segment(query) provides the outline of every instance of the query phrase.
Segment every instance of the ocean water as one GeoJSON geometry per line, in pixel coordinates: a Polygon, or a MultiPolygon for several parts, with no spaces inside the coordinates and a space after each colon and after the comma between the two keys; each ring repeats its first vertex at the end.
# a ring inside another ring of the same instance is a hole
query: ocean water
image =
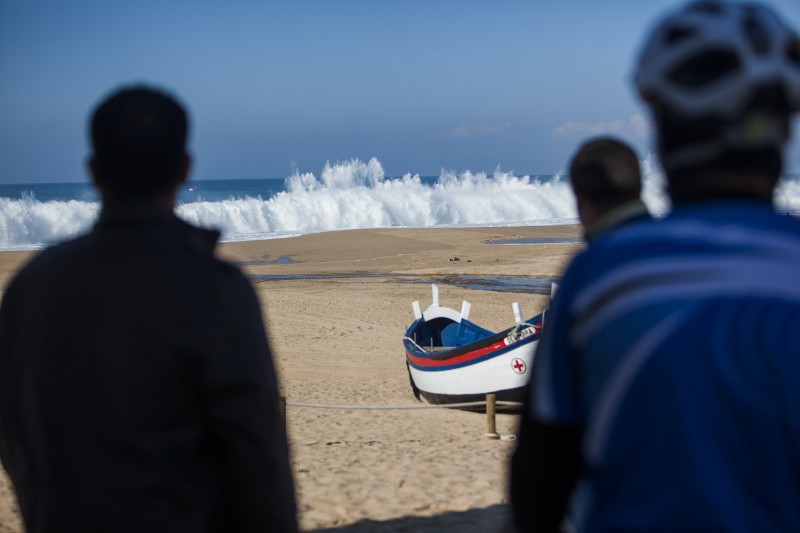
{"type": "MultiPolygon", "coordinates": [[[[190,181],[180,192],[177,215],[192,224],[221,230],[223,241],[258,240],[345,229],[387,227],[459,227],[470,226],[551,225],[577,222],[574,200],[567,178],[561,175],[516,175],[498,170],[491,174],[443,171],[437,176],[406,175],[399,177],[386,177],[380,161],[373,159],[366,162],[355,160],[326,165],[318,175],[298,172],[283,179],[271,179],[190,181]]],[[[0,250],[36,249],[89,231],[100,208],[97,195],[88,183],[74,184],[24,184],[0,185],[0,250]]],[[[645,203],[658,215],[669,211],[669,204],[663,191],[663,179],[651,156],[643,161],[645,203]]],[[[787,176],[775,196],[780,209],[800,214],[800,178],[787,176]]]]}

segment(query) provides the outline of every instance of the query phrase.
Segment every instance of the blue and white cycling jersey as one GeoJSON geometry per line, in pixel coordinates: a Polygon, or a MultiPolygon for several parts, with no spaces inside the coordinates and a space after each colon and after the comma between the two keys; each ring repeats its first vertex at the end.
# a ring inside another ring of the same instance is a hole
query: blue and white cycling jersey
{"type": "Polygon", "coordinates": [[[677,207],[665,220],[639,223],[605,236],[576,258],[565,275],[550,312],[535,361],[530,403],[533,417],[539,421],[580,426],[583,431],[584,478],[592,500],[585,522],[586,531],[800,531],[800,220],[776,214],[768,204],[744,201],[718,201],[677,207]]]}

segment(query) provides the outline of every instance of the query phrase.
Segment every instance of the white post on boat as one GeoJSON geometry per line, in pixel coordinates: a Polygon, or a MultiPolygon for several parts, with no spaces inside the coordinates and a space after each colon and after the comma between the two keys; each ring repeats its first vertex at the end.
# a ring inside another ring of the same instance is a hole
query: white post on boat
{"type": "Polygon", "coordinates": [[[439,297],[438,288],[436,284],[431,284],[432,295],[432,299],[433,303],[431,304],[435,307],[439,307],[439,297]]]}
{"type": "Polygon", "coordinates": [[[471,309],[471,304],[467,301],[462,301],[461,315],[461,319],[463,320],[467,320],[471,309]]]}
{"type": "MultiPolygon", "coordinates": [[[[559,287],[558,283],[553,282],[551,285],[551,294],[550,299],[552,304],[553,299],[554,299],[559,287]]],[[[547,319],[549,315],[550,306],[548,305],[545,309],[542,314],[542,328],[547,323],[547,319]]]]}
{"type": "Polygon", "coordinates": [[[512,302],[512,307],[516,324],[520,324],[522,321],[522,316],[520,306],[518,302],[514,302],[513,304],[512,302]]]}
{"type": "Polygon", "coordinates": [[[486,399],[487,432],[485,436],[491,439],[499,439],[500,437],[496,430],[496,394],[487,394],[486,399]]]}
{"type": "Polygon", "coordinates": [[[462,306],[461,313],[459,319],[460,326],[458,332],[459,337],[463,338],[465,330],[465,325],[464,321],[468,319],[468,316],[471,308],[471,304],[465,300],[462,302],[462,306]]]}
{"type": "Polygon", "coordinates": [[[418,320],[422,319],[422,313],[419,301],[412,301],[412,306],[414,314],[416,320],[418,320]]]}

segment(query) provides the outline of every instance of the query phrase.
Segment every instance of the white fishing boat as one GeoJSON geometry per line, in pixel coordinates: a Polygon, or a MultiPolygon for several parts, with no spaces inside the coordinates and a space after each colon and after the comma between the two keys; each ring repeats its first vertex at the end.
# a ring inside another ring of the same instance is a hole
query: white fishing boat
{"type": "Polygon", "coordinates": [[[460,312],[440,305],[437,285],[432,285],[433,303],[423,312],[418,301],[412,303],[415,319],[407,330],[403,340],[412,390],[418,399],[422,396],[431,403],[455,403],[483,400],[486,394],[495,393],[498,400],[519,401],[529,378],[535,349],[541,334],[542,314],[523,320],[518,303],[512,304],[515,322],[510,328],[494,333],[467,320],[472,305],[464,300],[460,312]]]}

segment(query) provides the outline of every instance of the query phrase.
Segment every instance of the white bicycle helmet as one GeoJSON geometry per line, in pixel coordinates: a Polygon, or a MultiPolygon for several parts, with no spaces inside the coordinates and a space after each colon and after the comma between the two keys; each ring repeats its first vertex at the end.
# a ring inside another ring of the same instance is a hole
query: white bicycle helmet
{"type": "Polygon", "coordinates": [[[729,148],[745,149],[770,147],[779,148],[786,142],[788,133],[781,120],[800,109],[800,38],[770,8],[758,3],[737,3],[721,0],[703,0],[690,3],[663,19],[651,33],[640,56],[634,78],[636,88],[645,101],[666,110],[688,123],[712,120],[716,125],[714,138],[694,139],[671,154],[663,154],[678,167],[710,158],[729,148]],[[766,89],[770,90],[768,99],[762,96],[766,89]]]}

